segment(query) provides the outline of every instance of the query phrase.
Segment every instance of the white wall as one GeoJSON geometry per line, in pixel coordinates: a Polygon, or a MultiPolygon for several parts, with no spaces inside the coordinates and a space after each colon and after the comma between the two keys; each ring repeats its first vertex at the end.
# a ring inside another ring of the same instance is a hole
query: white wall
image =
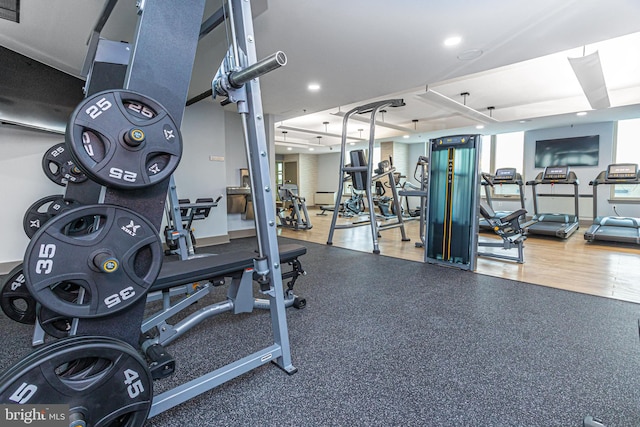
{"type": "Polygon", "coordinates": [[[220,195],[224,195],[217,207],[212,209],[208,219],[193,222],[194,234],[196,238],[227,235],[226,208],[226,178],[228,165],[226,161],[227,155],[225,140],[225,113],[221,106],[209,101],[202,101],[186,108],[181,128],[183,139],[183,154],[180,164],[174,173],[179,198],[195,202],[197,198],[204,198],[209,197],[215,199],[220,195]],[[223,160],[210,160],[210,156],[223,160]]]}
{"type": "MultiPolygon", "coordinates": [[[[579,180],[579,191],[580,195],[592,196],[593,190],[589,183],[613,161],[614,133],[614,122],[607,122],[536,130],[525,132],[524,141],[524,177],[525,181],[534,179],[543,168],[535,168],[535,141],[541,140],[592,135],[599,135],[599,164],[595,167],[572,167],[579,180]]],[[[573,213],[573,198],[548,198],[539,198],[539,212],[554,212],[573,213]]],[[[612,208],[612,204],[608,202],[610,186],[603,186],[599,188],[598,201],[598,215],[615,215],[612,208]]],[[[580,197],[580,219],[588,220],[593,218],[592,197],[580,197]]],[[[542,193],[568,194],[573,192],[573,186],[563,186],[557,185],[552,188],[548,186],[538,186],[537,192],[542,193]]],[[[636,205],[624,204],[617,211],[622,215],[640,217],[640,206],[636,205]]],[[[526,208],[529,213],[533,214],[533,204],[531,186],[527,186],[526,191],[527,197],[526,208]]]]}
{"type": "Polygon", "coordinates": [[[3,227],[3,243],[0,247],[0,263],[8,262],[15,263],[21,262],[29,240],[23,230],[23,217],[25,212],[35,201],[49,195],[64,194],[64,188],[53,183],[45,175],[42,168],[42,159],[47,150],[54,145],[64,141],[64,135],[33,131],[2,124],[0,128],[0,145],[2,149],[0,160],[0,189],[3,205],[0,211],[0,223],[3,227]]]}
{"type": "MultiPolygon", "coordinates": [[[[239,114],[234,112],[225,112],[225,138],[218,142],[225,145],[226,156],[225,160],[226,168],[225,182],[221,183],[225,186],[241,186],[240,168],[248,168],[248,164],[241,120],[239,114]]],[[[227,223],[228,231],[236,231],[256,228],[253,220],[242,220],[242,213],[226,214],[226,201],[225,204],[225,213],[227,216],[227,223]]]]}

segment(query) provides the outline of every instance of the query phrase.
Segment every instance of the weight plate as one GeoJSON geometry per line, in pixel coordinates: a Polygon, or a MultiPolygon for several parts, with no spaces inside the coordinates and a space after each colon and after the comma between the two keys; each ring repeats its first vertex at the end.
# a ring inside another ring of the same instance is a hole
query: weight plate
{"type": "Polygon", "coordinates": [[[83,420],[87,426],[119,426],[136,427],[144,425],[150,411],[153,393],[151,376],[146,363],[136,350],[126,343],[112,338],[84,336],[64,338],[41,347],[6,371],[0,379],[0,404],[69,404],[70,416],[83,420]]]}
{"type": "Polygon", "coordinates": [[[43,171],[50,180],[58,185],[65,186],[68,182],[79,183],[86,181],[87,177],[76,165],[71,155],[66,148],[66,144],[64,142],[55,145],[48,150],[43,157],[42,162],[43,171]]]}
{"type": "Polygon", "coordinates": [[[119,206],[102,204],[77,207],[51,219],[33,237],[26,250],[24,265],[27,287],[36,300],[54,312],[69,317],[90,318],[110,315],[128,307],[144,296],[160,272],[163,256],[161,240],[155,228],[150,222],[133,211],[119,206]],[[93,223],[86,233],[76,234],[69,232],[80,218],[93,218],[93,223]],[[61,284],[79,289],[78,298],[69,302],[59,291],[61,284]]]}
{"type": "MultiPolygon", "coordinates": [[[[33,203],[27,210],[23,218],[23,228],[27,236],[30,238],[52,217],[72,208],[79,205],[76,201],[69,199],[65,199],[63,195],[51,195],[43,198],[33,203]]],[[[78,226],[75,232],[79,232],[78,226]]]]}
{"type": "Polygon", "coordinates": [[[92,179],[106,186],[124,189],[138,189],[153,185],[169,177],[177,167],[182,153],[181,135],[178,127],[165,109],[157,101],[135,92],[124,90],[113,90],[98,93],[85,99],[71,115],[66,132],[66,142],[72,157],[81,170],[92,179]]]}
{"type": "Polygon", "coordinates": [[[37,311],[37,319],[39,324],[46,333],[52,337],[59,338],[67,337],[71,329],[73,319],[56,313],[41,305],[39,305],[37,311]]]}
{"type": "Polygon", "coordinates": [[[25,324],[34,324],[36,316],[36,301],[28,290],[25,284],[26,281],[23,272],[22,263],[8,273],[5,279],[0,292],[0,306],[2,310],[8,317],[17,322],[25,324]]]}
{"type": "MultiPolygon", "coordinates": [[[[68,336],[72,326],[72,318],[58,314],[41,305],[38,305],[36,310],[38,322],[44,331],[49,335],[56,338],[62,338],[68,336]]],[[[79,294],[79,288],[72,284],[64,282],[55,287],[53,290],[60,299],[71,302],[76,302],[79,294]]]]}

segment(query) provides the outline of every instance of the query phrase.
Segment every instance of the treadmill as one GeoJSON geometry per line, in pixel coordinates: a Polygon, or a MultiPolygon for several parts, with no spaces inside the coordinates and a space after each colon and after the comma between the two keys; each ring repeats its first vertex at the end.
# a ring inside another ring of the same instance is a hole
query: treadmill
{"type": "Polygon", "coordinates": [[[534,180],[526,182],[526,185],[532,186],[534,209],[534,217],[531,219],[536,222],[527,227],[528,235],[545,235],[565,239],[572,235],[579,227],[579,182],[574,172],[570,170],[568,166],[548,166],[544,171],[539,173],[534,180]],[[538,197],[574,197],[574,214],[556,213],[540,213],[538,207],[538,197]],[[573,185],[574,189],[574,194],[539,194],[536,187],[543,184],[552,185],[573,185]]]}
{"type": "MultiPolygon", "coordinates": [[[[524,183],[522,179],[521,174],[517,173],[515,168],[497,168],[494,175],[490,175],[486,173],[481,173],[482,179],[481,184],[484,188],[485,198],[488,204],[491,208],[493,210],[491,191],[490,187],[494,187],[497,185],[517,185],[519,189],[519,193],[521,209],[525,209],[524,187],[524,183]]],[[[479,223],[479,228],[484,231],[494,231],[493,228],[485,218],[480,218],[479,223]]],[[[513,213],[513,211],[496,211],[494,210],[496,218],[503,218],[513,213]]],[[[525,215],[522,215],[519,219],[520,224],[526,220],[525,215]]]]}
{"type": "Polygon", "coordinates": [[[640,218],[612,216],[597,216],[597,191],[598,185],[635,184],[640,184],[640,177],[637,164],[610,164],[605,171],[600,172],[596,179],[588,183],[593,186],[593,202],[594,222],[584,234],[584,239],[590,242],[597,240],[636,244],[640,244],[640,218]]]}

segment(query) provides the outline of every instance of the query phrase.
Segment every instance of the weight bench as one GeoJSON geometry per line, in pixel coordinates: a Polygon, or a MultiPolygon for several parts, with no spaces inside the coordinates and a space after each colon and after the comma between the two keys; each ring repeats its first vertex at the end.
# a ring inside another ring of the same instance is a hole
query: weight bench
{"type": "MultiPolygon", "coordinates": [[[[141,343],[143,351],[154,345],[167,345],[204,320],[217,314],[230,311],[236,314],[250,312],[254,309],[269,309],[270,303],[268,299],[253,298],[254,264],[257,254],[247,250],[219,254],[206,257],[164,262],[158,277],[147,292],[147,302],[162,301],[162,309],[144,318],[140,331],[148,336],[141,343]],[[226,279],[231,279],[226,300],[202,308],[175,325],[167,323],[168,319],[209,294],[213,286],[220,286],[226,284],[226,279]],[[153,328],[157,328],[158,334],[150,338],[149,333],[153,328]],[[170,298],[179,295],[183,296],[173,303],[170,298]]],[[[306,247],[295,244],[279,245],[281,273],[283,281],[287,286],[284,297],[285,307],[305,308],[306,301],[293,293],[294,284],[299,276],[306,274],[298,258],[306,253],[306,247]],[[289,271],[283,271],[286,264],[291,267],[289,271]]],[[[44,343],[45,332],[37,322],[32,344],[36,346],[44,343]]],[[[271,293],[268,287],[259,291],[265,294],[271,293]]],[[[71,324],[71,332],[76,328],[71,324]]]]}
{"type": "Polygon", "coordinates": [[[495,212],[485,200],[480,200],[480,213],[490,226],[493,231],[502,238],[502,243],[492,242],[478,242],[478,247],[499,247],[505,250],[517,249],[519,255],[515,256],[499,254],[491,252],[478,252],[478,256],[490,257],[515,261],[519,263],[524,263],[523,243],[526,238],[526,227],[519,222],[520,217],[528,212],[524,209],[519,209],[503,217],[498,217],[495,212]]]}

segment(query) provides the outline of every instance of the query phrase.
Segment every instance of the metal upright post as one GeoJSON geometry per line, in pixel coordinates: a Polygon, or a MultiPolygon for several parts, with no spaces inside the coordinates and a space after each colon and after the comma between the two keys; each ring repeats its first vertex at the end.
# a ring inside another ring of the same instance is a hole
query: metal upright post
{"type": "MultiPolygon", "coordinates": [[[[255,39],[250,4],[248,0],[231,0],[229,7],[236,33],[237,51],[242,51],[236,54],[244,73],[235,75],[237,81],[250,78],[244,85],[246,92],[246,102],[240,101],[237,105],[243,124],[250,176],[252,183],[252,193],[254,204],[256,229],[259,247],[259,256],[256,260],[256,271],[268,288],[273,335],[275,343],[281,347],[281,355],[274,361],[279,367],[289,373],[294,373],[297,369],[292,365],[287,324],[276,230],[277,226],[274,193],[270,179],[268,150],[260,87],[258,75],[253,76],[247,71],[250,66],[258,63],[255,46],[255,39]]],[[[282,65],[284,53],[278,52],[270,62],[280,61],[278,66],[282,65]]],[[[257,73],[261,71],[257,66],[257,73]]]]}

